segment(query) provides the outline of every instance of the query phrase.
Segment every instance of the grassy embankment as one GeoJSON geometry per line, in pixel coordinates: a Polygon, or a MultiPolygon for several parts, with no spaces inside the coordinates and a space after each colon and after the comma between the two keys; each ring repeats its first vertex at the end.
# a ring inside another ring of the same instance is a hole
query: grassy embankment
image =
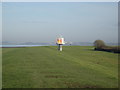
{"type": "Polygon", "coordinates": [[[3,88],[69,88],[111,88],[118,87],[118,55],[117,53],[113,53],[100,51],[93,51],[94,47],[88,46],[64,46],[62,52],[58,51],[56,46],[40,46],[42,47],[37,47],[17,48],[3,48],[2,52],[3,56],[2,58],[3,60],[3,88]]]}

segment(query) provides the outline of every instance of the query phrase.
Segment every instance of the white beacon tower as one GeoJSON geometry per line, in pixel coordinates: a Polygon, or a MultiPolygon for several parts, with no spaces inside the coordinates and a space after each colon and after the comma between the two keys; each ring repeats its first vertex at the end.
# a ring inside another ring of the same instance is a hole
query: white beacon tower
{"type": "Polygon", "coordinates": [[[65,44],[64,38],[61,36],[57,38],[57,43],[59,52],[60,51],[62,51],[62,45],[65,44]]]}

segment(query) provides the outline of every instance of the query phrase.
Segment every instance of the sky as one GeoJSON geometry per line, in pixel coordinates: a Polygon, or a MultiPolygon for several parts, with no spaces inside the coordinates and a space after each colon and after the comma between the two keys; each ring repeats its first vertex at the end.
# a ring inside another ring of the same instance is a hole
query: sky
{"type": "Polygon", "coordinates": [[[119,42],[118,41],[118,3],[116,2],[15,2],[3,2],[2,5],[2,40],[5,41],[15,42],[19,43],[26,42],[54,42],[59,35],[61,35],[65,38],[66,42],[93,42],[98,39],[100,39],[108,43],[110,42],[115,43],[119,42]]]}
{"type": "MultiPolygon", "coordinates": [[[[2,41],[2,32],[1,34],[2,30],[2,3],[0,1],[0,44],[2,41]]],[[[1,53],[1,48],[0,51],[1,53]]],[[[1,87],[0,86],[0,88],[1,88],[1,87]]]]}
{"type": "Polygon", "coordinates": [[[120,0],[0,0],[3,2],[116,2],[120,1],[120,0]]]}

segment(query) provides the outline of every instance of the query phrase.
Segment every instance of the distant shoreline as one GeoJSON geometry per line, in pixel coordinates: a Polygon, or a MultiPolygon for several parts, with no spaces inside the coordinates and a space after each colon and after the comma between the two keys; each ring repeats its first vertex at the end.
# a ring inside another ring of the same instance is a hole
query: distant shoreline
{"type": "Polygon", "coordinates": [[[27,47],[31,47],[42,46],[46,46],[44,45],[0,45],[0,48],[16,48],[27,47]]]}
{"type": "Polygon", "coordinates": [[[0,47],[1,48],[26,48],[24,47],[0,47]]]}

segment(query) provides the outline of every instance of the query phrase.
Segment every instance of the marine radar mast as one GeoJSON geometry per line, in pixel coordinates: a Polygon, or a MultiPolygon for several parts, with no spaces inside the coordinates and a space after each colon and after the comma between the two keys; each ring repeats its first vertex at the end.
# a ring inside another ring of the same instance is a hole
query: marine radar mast
{"type": "Polygon", "coordinates": [[[64,39],[61,34],[57,39],[58,50],[61,51],[62,51],[62,45],[66,44],[65,43],[64,39]]]}

